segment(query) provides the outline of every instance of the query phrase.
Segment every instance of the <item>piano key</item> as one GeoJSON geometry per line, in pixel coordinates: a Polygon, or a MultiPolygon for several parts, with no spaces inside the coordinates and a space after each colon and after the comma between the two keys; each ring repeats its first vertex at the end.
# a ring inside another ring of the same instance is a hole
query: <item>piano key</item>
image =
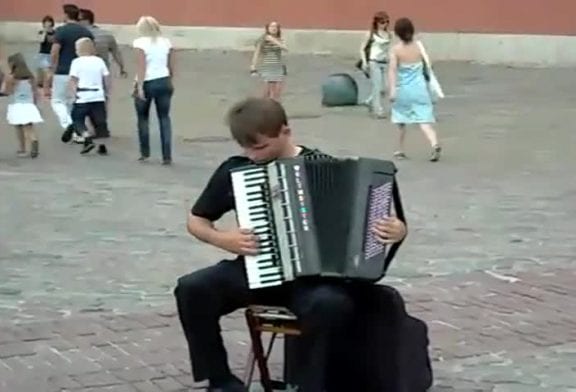
{"type": "Polygon", "coordinates": [[[282,271],[281,267],[276,266],[276,267],[272,266],[264,269],[252,269],[247,270],[248,276],[251,278],[248,280],[256,280],[266,278],[272,278],[276,276],[282,278],[282,271]]]}
{"type": "Polygon", "coordinates": [[[278,262],[278,253],[274,246],[273,235],[273,224],[269,202],[269,194],[266,187],[267,175],[265,168],[259,167],[244,171],[231,173],[238,222],[241,227],[250,228],[259,239],[259,254],[254,256],[245,256],[245,264],[248,281],[251,288],[274,286],[282,283],[283,279],[282,269],[278,262]]]}
{"type": "Polygon", "coordinates": [[[283,280],[279,279],[270,278],[262,281],[256,281],[250,282],[249,280],[249,284],[252,289],[268,287],[280,285],[281,285],[283,280]]]}

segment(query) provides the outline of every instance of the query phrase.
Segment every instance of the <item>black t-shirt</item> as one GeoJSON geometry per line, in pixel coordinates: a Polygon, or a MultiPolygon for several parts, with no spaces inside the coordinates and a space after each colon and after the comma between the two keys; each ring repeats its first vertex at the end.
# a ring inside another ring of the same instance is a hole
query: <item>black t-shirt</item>
{"type": "Polygon", "coordinates": [[[39,54],[50,54],[51,52],[52,42],[49,40],[54,37],[56,31],[52,30],[45,33],[43,32],[45,31],[41,31],[37,34],[42,35],[44,35],[44,39],[40,44],[39,54]]]}
{"type": "Polygon", "coordinates": [[[61,75],[65,75],[69,74],[71,62],[77,57],[75,45],[76,41],[81,38],[89,38],[94,39],[93,34],[85,27],[77,23],[67,23],[55,29],[54,39],[54,43],[58,43],[60,46],[60,50],[57,68],[56,67],[55,74],[61,75]]]}
{"type": "MultiPolygon", "coordinates": [[[[207,219],[211,221],[216,221],[228,212],[235,209],[235,205],[232,182],[230,172],[233,169],[254,163],[245,156],[232,156],[222,163],[213,174],[205,188],[190,211],[193,215],[207,219]]],[[[314,154],[323,154],[319,150],[311,149],[303,146],[299,156],[314,154]]]]}

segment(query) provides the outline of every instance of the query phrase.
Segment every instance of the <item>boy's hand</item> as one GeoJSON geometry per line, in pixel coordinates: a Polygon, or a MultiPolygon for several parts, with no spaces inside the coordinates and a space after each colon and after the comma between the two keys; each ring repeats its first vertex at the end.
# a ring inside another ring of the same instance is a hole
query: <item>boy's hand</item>
{"type": "Polygon", "coordinates": [[[238,255],[246,256],[247,255],[254,255],[258,254],[258,237],[252,233],[252,231],[248,229],[238,229],[231,231],[225,231],[219,232],[218,238],[215,244],[222,249],[238,255]]]}
{"type": "Polygon", "coordinates": [[[402,221],[395,217],[392,217],[376,222],[375,226],[373,230],[377,237],[379,242],[383,244],[392,244],[400,241],[404,239],[407,232],[405,224],[402,221]]]}

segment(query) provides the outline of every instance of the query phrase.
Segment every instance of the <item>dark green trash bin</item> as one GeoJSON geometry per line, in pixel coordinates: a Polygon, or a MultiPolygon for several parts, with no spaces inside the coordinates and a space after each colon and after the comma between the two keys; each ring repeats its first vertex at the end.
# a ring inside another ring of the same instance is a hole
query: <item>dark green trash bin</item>
{"type": "Polygon", "coordinates": [[[322,86],[322,105],[328,107],[358,105],[358,85],[353,77],[346,73],[337,73],[329,75],[327,79],[322,86]]]}

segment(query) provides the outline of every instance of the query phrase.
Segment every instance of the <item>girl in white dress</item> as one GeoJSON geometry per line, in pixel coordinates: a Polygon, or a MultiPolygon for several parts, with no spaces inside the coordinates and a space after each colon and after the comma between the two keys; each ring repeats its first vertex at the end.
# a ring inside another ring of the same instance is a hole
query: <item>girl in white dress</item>
{"type": "Polygon", "coordinates": [[[34,76],[21,53],[17,53],[8,57],[8,62],[9,72],[2,84],[1,91],[5,94],[9,96],[9,103],[7,109],[7,120],[9,124],[15,126],[19,143],[18,155],[22,157],[27,155],[28,147],[30,147],[30,157],[35,158],[38,156],[39,148],[38,138],[33,124],[42,123],[43,120],[37,105],[39,94],[34,76]]]}

